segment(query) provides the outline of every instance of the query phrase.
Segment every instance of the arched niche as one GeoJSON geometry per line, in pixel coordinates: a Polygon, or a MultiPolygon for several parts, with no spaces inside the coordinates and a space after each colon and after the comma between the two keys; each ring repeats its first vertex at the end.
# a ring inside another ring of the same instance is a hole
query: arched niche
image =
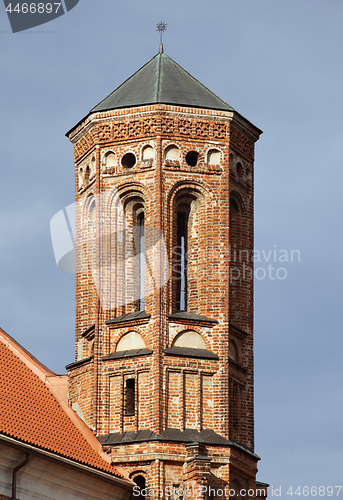
{"type": "Polygon", "coordinates": [[[207,154],[207,164],[212,165],[219,165],[221,161],[221,154],[220,150],[216,149],[217,148],[213,148],[209,150],[207,154]]]}
{"type": "Polygon", "coordinates": [[[112,152],[108,152],[105,157],[105,168],[108,169],[114,169],[116,165],[116,158],[114,153],[112,152]]]}
{"type": "Polygon", "coordinates": [[[88,220],[91,224],[92,223],[95,221],[96,215],[96,206],[95,197],[92,195],[88,197],[87,202],[88,216],[88,220]]]}
{"type": "Polygon", "coordinates": [[[241,215],[246,215],[246,208],[243,200],[241,196],[238,192],[234,191],[233,190],[230,194],[230,207],[232,204],[235,208],[233,210],[241,213],[241,215]]]}
{"type": "Polygon", "coordinates": [[[170,145],[164,149],[164,160],[177,161],[178,161],[180,156],[180,152],[178,147],[174,145],[170,145]]]}
{"type": "Polygon", "coordinates": [[[90,167],[91,175],[95,175],[96,171],[96,160],[94,155],[91,160],[90,167]]]}
{"type": "Polygon", "coordinates": [[[229,343],[229,357],[235,361],[239,363],[239,353],[237,345],[233,340],[230,340],[229,343]]]}
{"type": "Polygon", "coordinates": [[[154,150],[152,146],[148,145],[144,147],[142,151],[142,161],[148,162],[149,160],[153,160],[155,156],[154,150]]]}
{"type": "Polygon", "coordinates": [[[173,342],[172,347],[187,347],[201,349],[206,349],[206,345],[204,340],[202,336],[197,332],[193,330],[189,330],[181,332],[177,335],[173,342]]]}
{"type": "Polygon", "coordinates": [[[240,177],[243,177],[244,173],[244,169],[241,163],[239,161],[236,166],[237,175],[240,177]]]}
{"type": "Polygon", "coordinates": [[[129,350],[146,348],[145,342],[140,334],[134,331],[133,331],[126,333],[119,341],[117,345],[116,352],[129,350]]]}
{"type": "Polygon", "coordinates": [[[84,181],[84,172],[82,166],[79,170],[78,177],[79,184],[79,188],[83,187],[84,181]]]}

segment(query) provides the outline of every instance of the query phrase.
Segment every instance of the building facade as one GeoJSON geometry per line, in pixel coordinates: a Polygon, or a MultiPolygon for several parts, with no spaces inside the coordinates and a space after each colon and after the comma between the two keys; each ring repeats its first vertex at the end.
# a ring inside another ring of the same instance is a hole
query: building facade
{"type": "Polygon", "coordinates": [[[124,468],[112,466],[110,457],[104,453],[99,442],[88,428],[68,405],[67,392],[68,383],[67,376],[58,376],[41,363],[1,328],[0,330],[0,500],[130,500],[133,484],[124,468]]]}
{"type": "Polygon", "coordinates": [[[162,490],[180,498],[180,488],[202,498],[225,496],[255,496],[258,455],[254,452],[253,321],[253,303],[254,145],[262,132],[190,75],[164,53],[161,45],[159,53],[96,107],[67,134],[74,145],[76,214],[76,361],[67,366],[69,377],[69,398],[74,408],[97,436],[114,464],[123,465],[140,488],[148,488],[150,497],[162,490]]]}

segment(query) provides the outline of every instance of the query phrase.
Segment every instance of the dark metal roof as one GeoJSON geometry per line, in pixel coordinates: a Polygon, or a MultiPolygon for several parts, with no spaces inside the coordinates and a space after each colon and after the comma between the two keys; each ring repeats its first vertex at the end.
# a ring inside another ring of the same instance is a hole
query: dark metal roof
{"type": "Polygon", "coordinates": [[[120,444],[144,441],[165,441],[188,442],[195,442],[211,444],[231,444],[231,441],[230,441],[211,430],[206,430],[200,431],[193,429],[186,429],[182,432],[180,429],[168,428],[159,434],[158,434],[150,430],[142,430],[137,432],[131,431],[125,432],[121,434],[119,433],[112,433],[105,436],[97,436],[97,438],[103,445],[114,444],[120,444]]]}
{"type": "Polygon", "coordinates": [[[164,353],[171,356],[175,356],[195,358],[204,359],[213,359],[218,360],[220,356],[206,349],[190,348],[189,347],[173,346],[163,350],[164,353]]]}
{"type": "Polygon", "coordinates": [[[230,323],[230,329],[236,330],[237,332],[237,330],[246,336],[250,335],[249,334],[246,330],[244,330],[241,328],[232,323],[230,323]]]}
{"type": "Polygon", "coordinates": [[[186,71],[160,49],[160,52],[122,84],[107,97],[91,110],[91,113],[120,108],[146,105],[159,103],[228,111],[233,111],[233,108],[208,89],[186,71]]]}
{"type": "Polygon", "coordinates": [[[65,366],[66,369],[68,370],[75,367],[81,366],[82,364],[90,362],[92,359],[93,361],[94,356],[93,355],[86,358],[84,358],[75,362],[73,362],[65,366]]]}
{"type": "Polygon", "coordinates": [[[247,368],[246,368],[239,363],[229,356],[229,361],[240,369],[246,372],[248,371],[247,368]]]}
{"type": "Polygon", "coordinates": [[[110,354],[110,355],[102,357],[102,360],[106,361],[107,360],[129,358],[141,356],[151,355],[154,351],[144,348],[140,348],[142,349],[135,349],[120,351],[115,352],[110,354]]]}
{"type": "Polygon", "coordinates": [[[152,315],[147,313],[146,312],[142,310],[140,311],[125,314],[109,320],[104,323],[109,324],[114,324],[118,323],[131,321],[145,319],[149,319],[152,315]]]}
{"type": "Polygon", "coordinates": [[[91,331],[95,330],[95,324],[92,325],[84,331],[81,335],[81,337],[86,337],[88,333],[93,332],[91,331]]]}
{"type": "Polygon", "coordinates": [[[167,314],[167,317],[171,320],[181,320],[179,319],[186,320],[204,322],[214,323],[218,323],[218,321],[201,315],[185,311],[178,311],[172,314],[167,314]]]}
{"type": "Polygon", "coordinates": [[[130,431],[122,433],[113,433],[102,436],[97,436],[97,438],[103,446],[110,445],[118,445],[141,442],[154,441],[169,441],[187,443],[200,443],[210,445],[216,445],[233,446],[239,448],[258,459],[261,459],[247,447],[234,441],[221,436],[211,429],[205,429],[201,431],[194,429],[186,429],[182,432],[180,429],[168,428],[158,434],[148,429],[139,431],[138,432],[130,431]]]}

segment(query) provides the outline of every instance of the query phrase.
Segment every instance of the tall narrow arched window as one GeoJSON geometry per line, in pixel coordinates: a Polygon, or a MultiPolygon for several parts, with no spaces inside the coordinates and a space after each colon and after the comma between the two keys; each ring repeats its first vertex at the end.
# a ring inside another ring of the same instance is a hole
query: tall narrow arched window
{"type": "Polygon", "coordinates": [[[144,219],[144,212],[142,212],[138,215],[137,219],[139,230],[139,246],[138,250],[139,256],[139,285],[140,287],[139,310],[144,310],[145,306],[145,242],[144,219]]]}
{"type": "Polygon", "coordinates": [[[116,270],[114,274],[115,290],[113,297],[116,303],[117,315],[120,315],[144,310],[146,289],[145,282],[145,244],[146,238],[145,229],[144,200],[138,192],[128,192],[119,201],[117,219],[116,239],[113,243],[113,252],[116,270]]]}
{"type": "Polygon", "coordinates": [[[203,224],[200,217],[201,210],[205,207],[205,203],[202,204],[203,197],[201,193],[195,189],[187,187],[178,191],[173,201],[172,234],[172,277],[170,289],[171,295],[171,311],[185,311],[198,313],[199,307],[199,294],[201,277],[204,271],[201,260],[201,252],[205,252],[204,242],[201,240],[203,224]]]}
{"type": "Polygon", "coordinates": [[[90,195],[87,199],[86,205],[87,223],[87,228],[86,239],[84,244],[88,274],[88,281],[89,287],[87,296],[88,298],[88,306],[86,310],[89,319],[88,320],[90,324],[95,320],[97,296],[96,282],[97,276],[97,255],[96,224],[96,201],[94,196],[90,195]]]}
{"type": "Polygon", "coordinates": [[[177,310],[187,310],[187,259],[188,237],[188,214],[184,211],[180,211],[177,215],[177,277],[176,275],[177,289],[176,291],[177,295],[177,310]]]}
{"type": "Polygon", "coordinates": [[[90,177],[90,168],[91,167],[87,166],[85,171],[84,180],[85,184],[87,185],[89,181],[90,177]]]}
{"type": "Polygon", "coordinates": [[[124,407],[124,414],[128,416],[130,415],[134,415],[135,413],[135,379],[133,378],[127,378],[125,382],[124,407]]]}
{"type": "Polygon", "coordinates": [[[229,227],[230,258],[230,290],[229,311],[230,321],[236,324],[240,325],[241,305],[240,297],[241,295],[241,268],[240,249],[241,245],[240,230],[240,210],[236,198],[230,198],[229,227]]]}

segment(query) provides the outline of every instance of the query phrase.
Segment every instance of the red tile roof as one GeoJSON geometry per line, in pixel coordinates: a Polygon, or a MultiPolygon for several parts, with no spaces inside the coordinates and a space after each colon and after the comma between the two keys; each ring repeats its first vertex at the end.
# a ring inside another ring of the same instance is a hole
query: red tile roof
{"type": "MultiPolygon", "coordinates": [[[[124,479],[123,475],[114,467],[101,458],[97,452],[90,445],[62,408],[41,378],[34,372],[37,366],[42,370],[44,366],[32,357],[33,368],[24,361],[29,357],[29,353],[16,343],[10,344],[13,339],[0,330],[0,433],[36,447],[56,454],[87,466],[124,479]]],[[[53,374],[48,370],[47,375],[53,374]]]]}

